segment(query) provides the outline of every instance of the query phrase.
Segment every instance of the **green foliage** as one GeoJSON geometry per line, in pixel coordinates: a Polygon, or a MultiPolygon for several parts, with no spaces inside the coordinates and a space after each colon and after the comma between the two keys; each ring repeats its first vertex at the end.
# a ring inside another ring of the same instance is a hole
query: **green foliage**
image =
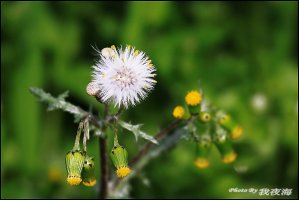
{"type": "MultiPolygon", "coordinates": [[[[60,111],[45,112],[44,105],[40,104],[28,91],[29,87],[36,86],[44,89],[52,94],[58,94],[68,90],[71,102],[85,110],[102,111],[97,101],[85,94],[85,88],[90,79],[91,67],[97,58],[91,46],[96,44],[99,49],[110,45],[131,44],[144,51],[149,55],[157,69],[158,83],[147,99],[137,106],[126,111],[121,119],[137,124],[144,124],[143,130],[150,135],[154,135],[160,128],[166,126],[172,119],[171,113],[174,106],[180,102],[189,88],[197,88],[198,79],[211,103],[223,108],[244,127],[244,137],[236,146],[238,158],[233,166],[222,165],[215,148],[211,149],[211,166],[204,171],[198,170],[193,164],[195,156],[194,149],[185,141],[180,142],[175,148],[150,161],[141,174],[131,179],[132,185],[129,192],[131,197],[142,198],[162,197],[167,198],[233,198],[237,197],[262,198],[257,194],[228,192],[230,187],[247,188],[293,188],[293,198],[298,197],[298,89],[298,2],[129,2],[1,2],[1,184],[1,198],[96,198],[96,193],[91,189],[83,186],[69,187],[65,181],[66,175],[63,157],[73,144],[77,126],[73,121],[72,116],[60,111]],[[255,94],[262,94],[266,100],[266,107],[259,109],[255,94]]],[[[133,136],[120,132],[119,137],[131,156],[137,151],[138,145],[132,142],[133,136]]],[[[90,139],[88,152],[98,152],[98,144],[90,139]]],[[[182,131],[173,134],[173,141],[181,137],[182,131]]],[[[156,152],[164,150],[158,148],[149,155],[155,158],[156,152]]],[[[97,167],[100,159],[93,153],[97,167]]],[[[145,140],[137,140],[141,144],[145,140]]],[[[65,96],[61,96],[62,102],[65,96]]]]}
{"type": "Polygon", "coordinates": [[[158,142],[153,136],[149,135],[146,133],[140,130],[140,128],[142,125],[143,124],[133,125],[131,124],[120,120],[118,123],[119,123],[119,125],[133,133],[135,137],[136,141],[138,141],[138,138],[141,137],[145,139],[146,140],[148,140],[155,144],[158,144],[158,142]]]}

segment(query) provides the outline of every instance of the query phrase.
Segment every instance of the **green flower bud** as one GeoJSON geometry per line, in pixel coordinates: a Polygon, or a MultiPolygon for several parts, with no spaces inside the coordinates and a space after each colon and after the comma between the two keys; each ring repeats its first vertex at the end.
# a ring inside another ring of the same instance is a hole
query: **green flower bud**
{"type": "Polygon", "coordinates": [[[211,145],[211,141],[210,137],[202,137],[198,143],[197,144],[197,157],[194,164],[199,168],[207,168],[209,165],[209,160],[207,159],[209,151],[210,151],[211,145]]]}
{"type": "Polygon", "coordinates": [[[185,101],[188,106],[188,108],[191,114],[194,115],[199,113],[200,111],[200,105],[202,101],[202,96],[200,92],[196,90],[195,90],[188,92],[186,96],[185,97],[185,101]]]}
{"type": "Polygon", "coordinates": [[[85,159],[82,172],[83,184],[86,186],[94,186],[96,183],[95,173],[95,169],[94,158],[92,157],[87,156],[85,159]]]}
{"type": "Polygon", "coordinates": [[[83,152],[79,150],[71,150],[73,151],[69,151],[66,155],[65,160],[67,172],[67,182],[71,185],[78,185],[80,184],[82,180],[81,177],[81,173],[83,166],[85,158],[85,152],[83,152]]]}
{"type": "Polygon", "coordinates": [[[228,131],[231,138],[231,139],[235,140],[239,138],[243,133],[243,129],[234,121],[232,119],[230,115],[224,114],[219,120],[219,124],[228,131]]]}
{"type": "Polygon", "coordinates": [[[215,145],[216,143],[217,148],[221,154],[223,162],[227,164],[235,161],[237,157],[237,155],[232,146],[232,145],[225,135],[217,135],[215,141],[215,145]]]}
{"type": "Polygon", "coordinates": [[[204,123],[206,123],[210,121],[211,119],[212,118],[210,113],[208,112],[200,112],[199,116],[199,120],[204,123]]]}
{"type": "Polygon", "coordinates": [[[127,152],[125,148],[117,144],[113,148],[110,155],[114,165],[117,169],[116,173],[118,177],[125,177],[130,174],[131,171],[129,167],[128,168],[127,152]]]}

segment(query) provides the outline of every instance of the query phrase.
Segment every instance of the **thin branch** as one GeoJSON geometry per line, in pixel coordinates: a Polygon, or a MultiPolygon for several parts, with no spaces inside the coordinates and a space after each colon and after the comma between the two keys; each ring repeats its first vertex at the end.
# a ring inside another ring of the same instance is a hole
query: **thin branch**
{"type": "MultiPolygon", "coordinates": [[[[153,146],[153,144],[149,142],[145,144],[131,161],[130,164],[133,168],[133,172],[127,178],[123,179],[113,178],[115,179],[111,180],[114,187],[112,187],[108,195],[108,185],[109,175],[107,145],[107,139],[104,137],[99,137],[99,145],[101,164],[101,174],[100,193],[99,197],[103,199],[107,198],[109,194],[110,195],[117,190],[117,188],[126,183],[130,178],[134,177],[141,168],[151,159],[159,155],[163,151],[167,150],[173,146],[178,142],[182,135],[188,132],[183,128],[176,129],[180,123],[180,121],[176,120],[168,126],[160,131],[156,134],[155,139],[160,141],[158,146],[153,146]]],[[[121,112],[121,108],[115,115],[109,115],[107,105],[105,105],[105,113],[104,118],[100,120],[99,118],[84,110],[77,106],[65,101],[65,97],[67,96],[67,92],[55,98],[50,93],[45,93],[42,89],[36,88],[30,88],[31,93],[37,97],[43,102],[47,103],[49,106],[48,110],[52,110],[59,109],[70,113],[74,115],[75,119],[79,121],[87,117],[89,121],[96,129],[103,131],[111,124],[112,120],[118,119],[121,112]]]]}
{"type": "MultiPolygon", "coordinates": [[[[107,143],[107,138],[105,137],[99,137],[99,150],[100,158],[101,174],[101,178],[99,187],[99,199],[106,199],[108,194],[108,183],[109,179],[108,162],[107,143]]],[[[104,118],[107,119],[109,112],[109,106],[106,104],[104,104],[104,118]]],[[[102,129],[102,130],[104,133],[107,127],[107,126],[103,126],[102,129]]]]}
{"type": "MultiPolygon", "coordinates": [[[[164,136],[170,132],[174,129],[176,128],[180,121],[181,120],[176,120],[170,124],[165,128],[158,132],[154,138],[157,140],[159,140],[164,136]]],[[[150,148],[153,144],[152,142],[147,142],[133,158],[130,162],[130,166],[133,166],[143,155],[147,153],[150,148]]]]}
{"type": "Polygon", "coordinates": [[[100,157],[101,175],[101,181],[99,186],[100,188],[99,198],[101,199],[105,199],[107,198],[108,190],[108,159],[106,138],[100,137],[99,138],[99,143],[100,157]]]}
{"type": "MultiPolygon", "coordinates": [[[[137,164],[146,153],[150,150],[153,145],[153,143],[151,142],[147,142],[139,151],[133,158],[129,163],[130,166],[133,167],[137,164]]],[[[166,138],[168,134],[175,129],[178,125],[180,121],[181,120],[175,120],[165,128],[160,131],[156,134],[154,138],[159,141],[160,140],[165,136],[166,138]]],[[[114,182],[112,191],[116,189],[121,183],[123,179],[116,179],[114,182]]],[[[132,175],[131,176],[132,178],[132,175]]]]}
{"type": "Polygon", "coordinates": [[[74,115],[75,119],[79,120],[79,121],[84,118],[88,117],[90,121],[96,128],[101,129],[104,125],[105,120],[101,120],[95,116],[79,107],[72,104],[66,101],[65,100],[65,99],[67,95],[66,93],[60,94],[57,98],[52,96],[51,94],[45,92],[41,89],[40,88],[30,87],[29,89],[31,93],[37,97],[41,101],[48,104],[49,105],[48,109],[49,111],[57,109],[60,109],[74,115]]]}
{"type": "MultiPolygon", "coordinates": [[[[65,101],[67,94],[68,93],[64,93],[56,98],[50,94],[43,91],[42,89],[38,88],[31,87],[29,91],[33,94],[43,102],[49,104],[48,110],[52,110],[59,109],[70,113],[74,115],[75,119],[80,121],[85,118],[89,120],[91,124],[95,126],[95,128],[100,130],[104,132],[109,122],[108,111],[108,107],[105,103],[104,119],[102,120],[93,115],[77,106],[65,101]]],[[[108,163],[106,138],[99,137],[99,143],[101,174],[101,180],[99,198],[104,199],[107,197],[108,191],[108,163]]]]}
{"type": "Polygon", "coordinates": [[[123,179],[115,178],[112,182],[112,187],[109,195],[112,197],[116,194],[123,188],[130,179],[137,175],[140,170],[152,159],[156,157],[162,153],[162,152],[167,150],[176,145],[178,141],[182,138],[182,136],[188,133],[188,131],[186,131],[185,127],[181,128],[175,129],[179,123],[178,121],[175,121],[156,135],[159,140],[159,145],[157,146],[152,146],[152,148],[146,144],[137,154],[138,158],[137,160],[135,155],[134,159],[135,158],[134,164],[133,162],[134,167],[131,174],[127,177],[123,179]]]}

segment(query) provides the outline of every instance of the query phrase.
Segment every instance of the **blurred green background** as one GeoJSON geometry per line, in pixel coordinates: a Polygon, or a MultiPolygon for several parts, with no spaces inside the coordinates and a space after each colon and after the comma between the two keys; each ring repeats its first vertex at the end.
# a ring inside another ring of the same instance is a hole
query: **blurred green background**
{"type": "MultiPolygon", "coordinates": [[[[298,197],[298,25],[298,2],[235,2],[67,2],[1,2],[1,198],[96,198],[97,189],[82,186],[71,187],[66,184],[66,173],[64,163],[65,153],[72,148],[77,127],[71,115],[60,111],[46,112],[46,106],[38,102],[28,89],[31,85],[40,87],[56,96],[69,89],[70,94],[69,101],[87,110],[92,106],[93,111],[101,109],[97,102],[85,93],[85,87],[90,80],[91,68],[97,57],[90,45],[97,45],[100,49],[113,44],[118,45],[130,44],[147,53],[156,67],[158,83],[147,99],[137,106],[125,112],[123,119],[135,123],[144,123],[143,129],[152,135],[172,120],[171,112],[175,105],[182,104],[186,92],[197,87],[199,79],[207,99],[232,114],[245,130],[242,140],[233,144],[238,153],[238,160],[232,165],[223,164],[215,148],[211,153],[211,166],[205,170],[199,170],[193,164],[195,157],[193,145],[182,140],[175,148],[149,163],[140,175],[132,180],[130,195],[135,198],[228,198],[238,197],[269,198],[272,196],[261,196],[248,193],[230,193],[228,188],[292,188],[292,197],[298,197]]],[[[133,156],[144,141],[136,143],[133,135],[123,131],[120,135],[121,142],[128,147],[129,157],[133,156]]],[[[88,145],[89,152],[94,156],[98,165],[98,141],[92,138],[88,145]]]]}

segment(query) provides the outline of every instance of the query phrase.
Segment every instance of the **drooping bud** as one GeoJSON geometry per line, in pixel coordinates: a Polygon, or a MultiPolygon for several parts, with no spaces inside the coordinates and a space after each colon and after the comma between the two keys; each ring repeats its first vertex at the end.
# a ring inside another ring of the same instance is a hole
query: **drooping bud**
{"type": "Polygon", "coordinates": [[[237,155],[232,146],[232,145],[228,139],[226,135],[217,135],[215,141],[215,145],[216,143],[217,148],[221,154],[223,162],[227,164],[235,161],[237,157],[237,155]]]}
{"type": "Polygon", "coordinates": [[[94,158],[92,157],[87,156],[85,159],[82,171],[82,175],[83,183],[85,186],[90,186],[90,187],[95,185],[96,183],[95,173],[95,169],[94,158]]]}
{"type": "Polygon", "coordinates": [[[223,114],[220,118],[219,120],[219,124],[228,131],[231,138],[231,139],[235,140],[239,138],[240,138],[243,133],[243,131],[242,127],[239,126],[236,122],[232,120],[231,116],[227,114],[223,114]]]}
{"type": "Polygon", "coordinates": [[[85,158],[85,153],[79,150],[71,150],[73,151],[69,151],[66,155],[65,160],[67,172],[67,182],[71,185],[79,185],[81,182],[82,181],[81,174],[85,158]]]}
{"type": "Polygon", "coordinates": [[[205,135],[206,136],[202,136],[197,144],[197,153],[196,151],[197,156],[194,164],[199,168],[201,169],[206,168],[209,166],[208,154],[211,147],[211,141],[210,137],[205,135]]]}
{"type": "Polygon", "coordinates": [[[127,152],[125,148],[117,144],[113,148],[110,155],[114,165],[117,169],[116,173],[118,177],[122,178],[127,176],[130,174],[131,170],[128,166],[128,157],[127,152]]]}

